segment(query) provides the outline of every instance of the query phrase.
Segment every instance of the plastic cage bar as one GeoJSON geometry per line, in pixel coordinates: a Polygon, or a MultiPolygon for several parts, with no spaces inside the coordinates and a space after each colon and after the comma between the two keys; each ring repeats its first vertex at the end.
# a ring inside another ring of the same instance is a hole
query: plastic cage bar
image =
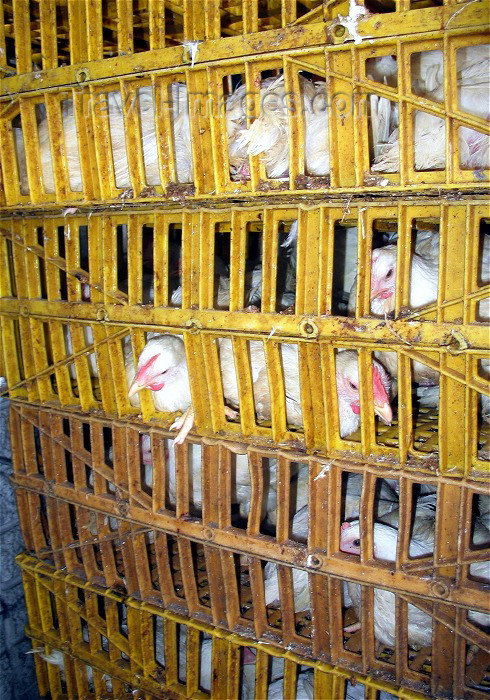
{"type": "Polygon", "coordinates": [[[490,649],[485,623],[489,613],[486,573],[490,552],[485,522],[488,518],[488,490],[486,484],[371,466],[339,460],[323,460],[298,453],[251,449],[239,444],[204,440],[175,447],[168,433],[156,428],[144,433],[141,428],[26,407],[13,407],[11,417],[14,476],[23,537],[29,551],[68,573],[219,627],[363,673],[386,672],[391,681],[415,688],[462,687],[473,673],[467,663],[477,654],[483,676],[473,686],[485,688],[484,661],[490,649]],[[424,556],[415,559],[409,545],[419,494],[431,500],[434,522],[424,556]],[[376,626],[380,616],[372,597],[385,587],[397,594],[395,634],[395,599],[386,602],[392,617],[392,643],[376,626]],[[358,518],[362,523],[359,558],[339,550],[341,523],[358,518]],[[419,655],[415,653],[417,635],[407,624],[407,603],[423,613],[423,628],[430,630],[419,655]],[[378,522],[398,524],[397,547],[389,554],[380,548],[378,522]],[[342,634],[342,627],[356,622],[355,611],[362,626],[361,636],[342,634]],[[348,594],[363,600],[360,608],[346,598],[345,579],[355,582],[348,594]],[[446,664],[432,652],[444,645],[446,664]]]}
{"type": "Polygon", "coordinates": [[[278,197],[285,193],[338,194],[438,192],[446,189],[482,191],[489,176],[487,115],[489,46],[479,2],[457,7],[444,32],[438,25],[426,34],[400,18],[398,37],[389,32],[360,43],[325,44],[324,32],[304,38],[297,47],[277,45],[280,37],[262,44],[256,56],[252,46],[239,49],[213,42],[198,44],[200,60],[191,67],[173,54],[145,65],[128,65],[128,70],[102,61],[98,72],[91,65],[59,82],[42,79],[30,85],[7,85],[0,112],[0,154],[6,205],[11,208],[100,202],[213,200],[225,198],[278,197]],[[281,147],[276,143],[275,118],[280,119],[281,147]]]}
{"type": "Polygon", "coordinates": [[[476,201],[437,204],[432,202],[325,205],[318,207],[261,207],[214,210],[187,210],[3,220],[0,240],[4,270],[1,295],[5,366],[10,398],[68,410],[103,411],[110,417],[151,424],[171,417],[156,410],[150,391],[140,393],[132,406],[127,393],[149,332],[178,334],[183,359],[193,357],[187,364],[198,433],[261,445],[278,444],[334,457],[345,455],[424,470],[436,468],[453,476],[480,478],[488,469],[487,373],[488,225],[486,206],[476,201]],[[386,240],[392,240],[392,281],[391,312],[374,308],[377,292],[368,272],[386,240]],[[359,374],[360,418],[351,426],[343,420],[339,367],[346,358],[359,374]],[[391,375],[392,425],[387,427],[375,415],[372,374],[381,364],[391,375]],[[432,281],[426,303],[411,309],[419,246],[429,246],[432,281]],[[290,407],[291,371],[299,378],[295,412],[290,407]],[[297,245],[283,247],[297,221],[297,245]],[[259,365],[264,379],[261,398],[254,373],[259,365]],[[240,412],[235,419],[226,418],[225,407],[229,403],[240,412]],[[289,369],[284,371],[284,357],[291,357],[289,369]],[[235,377],[236,395],[232,391],[230,376],[235,377]]]}
{"type": "MultiPolygon", "coordinates": [[[[353,684],[359,684],[367,697],[376,697],[380,689],[397,698],[423,698],[418,692],[393,686],[380,678],[376,679],[320,661],[314,662],[266,643],[257,644],[252,637],[239,637],[202,622],[198,622],[106,589],[86,583],[71,575],[63,574],[23,554],[17,559],[21,566],[29,615],[28,634],[32,637],[41,692],[50,690],[54,697],[73,697],[83,689],[85,693],[133,691],[137,697],[187,697],[200,690],[200,696],[213,697],[216,692],[224,692],[226,697],[266,697],[267,693],[292,693],[305,687],[324,697],[348,697],[353,684]]],[[[478,697],[480,691],[461,686],[478,697]]]]}
{"type": "MultiPolygon", "coordinates": [[[[179,46],[186,41],[201,41],[288,29],[301,32],[305,27],[349,12],[348,2],[332,2],[325,4],[318,0],[209,0],[203,5],[197,0],[145,0],[135,3],[124,0],[86,0],[63,2],[59,0],[11,0],[3,3],[0,38],[1,58],[0,67],[6,76],[43,70],[52,71],[62,67],[114,57],[145,55],[150,51],[179,46]]],[[[420,0],[368,0],[358,4],[362,11],[391,15],[395,12],[404,12],[438,5],[420,0]]],[[[444,5],[451,9],[452,2],[445,0],[444,5]]]]}

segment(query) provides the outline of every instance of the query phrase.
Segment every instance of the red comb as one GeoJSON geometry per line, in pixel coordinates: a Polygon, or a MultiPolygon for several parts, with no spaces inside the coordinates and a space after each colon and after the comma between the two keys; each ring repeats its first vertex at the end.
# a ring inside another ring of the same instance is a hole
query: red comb
{"type": "Polygon", "coordinates": [[[135,380],[139,385],[146,385],[153,375],[151,372],[151,370],[155,362],[159,355],[159,353],[157,353],[146,362],[138,371],[136,375],[135,380]]]}
{"type": "Polygon", "coordinates": [[[381,376],[379,369],[374,365],[372,370],[373,388],[373,392],[374,398],[383,403],[388,402],[388,397],[386,389],[382,381],[381,376]]]}

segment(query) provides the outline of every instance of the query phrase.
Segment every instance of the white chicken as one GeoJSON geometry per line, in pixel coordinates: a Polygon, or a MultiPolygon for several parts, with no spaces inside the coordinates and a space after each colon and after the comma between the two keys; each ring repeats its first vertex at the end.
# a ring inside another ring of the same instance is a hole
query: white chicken
{"type": "MultiPolygon", "coordinates": [[[[384,317],[392,313],[395,307],[395,295],[396,273],[397,245],[389,245],[376,249],[372,252],[371,275],[371,315],[384,317]]],[[[436,299],[438,286],[437,263],[431,258],[426,258],[414,252],[411,262],[410,295],[410,307],[414,310],[422,308],[436,299]]],[[[433,384],[438,382],[439,375],[437,371],[418,361],[413,361],[413,367],[414,381],[423,384],[433,384]]],[[[375,355],[395,379],[398,375],[397,353],[376,351],[375,355]]],[[[348,310],[352,316],[355,312],[357,282],[355,280],[350,294],[348,310]]]]}
{"type": "MultiPolygon", "coordinates": [[[[285,658],[271,655],[268,658],[268,679],[273,682],[284,677],[285,663],[285,658]]],[[[256,650],[251,647],[244,647],[244,672],[251,686],[254,684],[255,676],[256,650]]],[[[308,669],[308,667],[304,665],[299,666],[301,672],[308,669]]]]}
{"type": "MultiPolygon", "coordinates": [[[[334,266],[332,282],[332,293],[334,300],[334,304],[338,305],[340,311],[343,312],[357,274],[357,238],[358,232],[357,227],[350,227],[336,229],[334,233],[334,266]]],[[[288,252],[285,293],[283,299],[284,305],[287,309],[286,303],[290,300],[289,306],[294,302],[294,294],[296,283],[297,246],[298,230],[298,222],[296,219],[291,225],[287,238],[282,245],[288,252]],[[285,297],[290,291],[292,297],[285,297]]],[[[257,303],[251,299],[250,303],[257,303]]]]}
{"type": "Polygon", "coordinates": [[[139,406],[139,400],[135,395],[144,388],[151,389],[156,410],[167,412],[184,411],[183,415],[174,422],[170,429],[176,429],[180,431],[174,443],[179,445],[185,438],[193,424],[193,415],[185,349],[182,337],[175,335],[165,334],[155,336],[149,339],[138,360],[136,373],[133,364],[131,347],[125,347],[125,363],[127,379],[129,387],[128,396],[133,406],[139,406]]]}
{"type": "MultiPolygon", "coordinates": [[[[245,307],[252,305],[258,307],[260,306],[262,294],[262,266],[259,262],[252,271],[247,273],[245,277],[245,307]]],[[[222,275],[217,278],[217,284],[214,291],[214,301],[213,308],[218,309],[228,309],[230,301],[230,280],[228,276],[222,275]]],[[[294,304],[295,298],[294,291],[285,290],[280,295],[278,299],[278,311],[284,310],[294,304]]],[[[173,291],[171,298],[171,306],[182,306],[182,287],[180,286],[173,291]]]]}
{"type": "MultiPolygon", "coordinates": [[[[73,355],[72,331],[69,325],[63,325],[63,331],[66,353],[67,356],[73,355]]],[[[98,370],[96,357],[96,353],[93,351],[88,354],[88,364],[90,375],[93,377],[98,377],[98,370]]],[[[94,342],[92,328],[88,325],[84,324],[82,330],[84,342],[86,347],[93,345],[94,342]]],[[[76,366],[74,363],[70,362],[68,366],[70,376],[73,380],[77,378],[76,371],[76,366]]]]}
{"type": "MultiPolygon", "coordinates": [[[[359,381],[357,355],[354,351],[342,350],[336,354],[336,380],[340,429],[340,437],[345,437],[356,431],[360,425],[359,381]]],[[[296,344],[281,343],[281,355],[284,378],[286,405],[286,416],[288,424],[302,425],[302,419],[299,376],[298,349],[296,344]]],[[[249,341],[255,407],[259,420],[271,420],[271,397],[267,374],[263,344],[258,341],[249,341]]],[[[239,400],[237,379],[234,364],[230,339],[220,339],[220,359],[223,387],[225,398],[230,405],[238,408],[239,400]]],[[[385,422],[389,424],[392,418],[389,396],[391,381],[385,369],[373,359],[373,381],[374,411],[385,422]]]]}
{"type": "MultiPolygon", "coordinates": [[[[373,250],[371,256],[371,295],[370,313],[375,316],[383,317],[392,313],[395,308],[396,276],[397,262],[397,245],[387,245],[373,250]]],[[[432,250],[428,256],[418,253],[416,248],[411,258],[409,307],[414,310],[420,309],[436,300],[438,285],[438,260],[432,250]]],[[[355,315],[356,305],[357,279],[353,283],[350,293],[348,310],[350,315],[355,315]]],[[[429,244],[424,237],[424,246],[420,246],[420,250],[427,251],[429,244]]]]}
{"type": "MultiPolygon", "coordinates": [[[[291,222],[287,238],[281,245],[278,256],[278,269],[285,266],[285,272],[282,281],[282,287],[279,295],[278,304],[279,310],[284,310],[292,306],[295,301],[296,277],[296,255],[298,228],[298,220],[291,222]]],[[[260,306],[262,295],[262,264],[258,263],[253,270],[249,285],[248,299],[248,303],[256,306],[260,306]]]]}
{"type": "MultiPolygon", "coordinates": [[[[432,550],[434,546],[436,517],[437,497],[436,493],[421,495],[416,501],[412,533],[411,533],[414,538],[425,543],[432,550]]],[[[478,545],[490,544],[490,531],[485,523],[483,518],[477,517],[474,522],[472,544],[478,545]]],[[[391,511],[377,517],[381,523],[397,528],[399,524],[399,509],[396,508],[391,511]]]]}
{"type": "MultiPolygon", "coordinates": [[[[415,558],[433,553],[434,547],[435,517],[434,495],[429,495],[421,498],[417,504],[412,536],[409,548],[409,556],[415,558]]],[[[394,647],[396,638],[395,621],[395,595],[389,591],[374,588],[374,632],[377,639],[389,647],[394,647]]],[[[411,646],[418,647],[430,646],[432,639],[432,617],[416,606],[408,604],[408,642],[411,646]]],[[[395,562],[398,536],[398,529],[387,524],[375,523],[373,528],[374,542],[374,555],[376,559],[395,562]]],[[[359,521],[354,521],[350,523],[344,522],[341,529],[340,550],[349,553],[359,555],[361,543],[359,521]]],[[[470,576],[484,583],[490,583],[490,561],[480,561],[470,564],[470,576]]],[[[361,613],[361,586],[355,583],[347,582],[348,590],[359,620],[361,613]]],[[[469,610],[468,619],[482,626],[490,625],[490,614],[475,610],[469,610]]],[[[489,532],[483,523],[476,523],[473,542],[478,543],[489,542],[489,532]]],[[[394,511],[384,516],[383,520],[398,524],[398,513],[394,511]]],[[[353,631],[361,626],[357,623],[348,627],[345,631],[353,631]]]]}
{"type": "MultiPolygon", "coordinates": [[[[187,88],[184,83],[171,83],[169,94],[169,107],[174,148],[177,182],[184,183],[193,181],[193,173],[187,88]]],[[[132,186],[129,176],[128,162],[121,94],[118,90],[106,93],[104,101],[99,100],[92,106],[94,120],[106,114],[108,118],[116,187],[127,189],[132,186]]],[[[146,184],[151,186],[161,184],[160,176],[155,125],[155,107],[151,87],[138,88],[136,96],[126,107],[139,113],[141,128],[141,138],[146,184]]],[[[62,117],[65,148],[67,160],[69,181],[72,191],[81,191],[83,186],[80,164],[81,155],[79,148],[76,122],[72,100],[67,100],[63,106],[62,117]]],[[[47,117],[43,117],[38,126],[38,132],[44,188],[47,193],[55,193],[52,157],[47,117]]],[[[21,194],[29,194],[24,137],[21,129],[15,127],[14,132],[19,170],[21,194]]]]}
{"type": "MultiPolygon", "coordinates": [[[[229,309],[230,293],[230,281],[228,276],[219,276],[217,285],[215,289],[213,309],[229,309]]],[[[170,303],[173,306],[182,306],[182,287],[178,286],[172,293],[170,303]]]]}
{"type": "MultiPolygon", "coordinates": [[[[208,634],[204,633],[200,636],[199,643],[198,674],[199,682],[199,689],[207,692],[211,691],[212,680],[216,671],[213,667],[213,640],[208,634]]],[[[179,625],[177,629],[178,646],[177,650],[178,660],[178,674],[179,680],[185,683],[188,671],[187,647],[188,639],[188,631],[186,625],[179,625]]],[[[165,639],[163,625],[163,618],[159,616],[154,616],[154,635],[155,659],[161,667],[166,667],[165,639]]],[[[246,661],[242,658],[240,672],[240,697],[246,700],[253,697],[253,687],[250,682],[250,675],[245,673],[246,661]]]]}
{"type": "MultiPolygon", "coordinates": [[[[377,639],[387,646],[394,647],[396,638],[395,615],[395,594],[386,590],[374,588],[374,634],[377,639]]],[[[432,637],[432,617],[414,605],[408,604],[408,642],[411,646],[422,647],[431,645],[432,637]]],[[[395,528],[379,523],[374,523],[374,556],[378,559],[394,562],[396,558],[396,552],[398,532],[395,528]]],[[[348,523],[343,523],[341,530],[340,551],[360,555],[360,536],[359,521],[348,523]]],[[[348,591],[359,620],[361,619],[361,585],[347,581],[348,591]]],[[[410,556],[415,557],[427,554],[431,551],[431,547],[413,538],[410,542],[410,556]]],[[[360,627],[360,622],[348,627],[345,631],[353,631],[360,627]]]]}
{"type": "MultiPolygon", "coordinates": [[[[248,159],[247,160],[246,146],[242,143],[241,134],[246,130],[247,124],[247,109],[246,105],[247,91],[247,86],[243,84],[237,87],[226,99],[225,105],[229,163],[231,176],[236,179],[241,179],[249,176],[248,159]]],[[[261,88],[264,86],[266,81],[263,81],[261,88]]]]}
{"type": "MultiPolygon", "coordinates": [[[[316,696],[314,690],[314,671],[303,666],[297,676],[295,696],[295,700],[315,700],[316,696]]],[[[345,685],[345,695],[340,696],[345,700],[364,700],[366,687],[361,683],[347,681],[345,685]]],[[[284,696],[284,690],[282,677],[275,680],[272,676],[272,681],[268,688],[267,700],[283,700],[284,696]]],[[[380,691],[377,695],[378,700],[396,700],[396,696],[384,691],[380,691]]]]}
{"type": "MultiPolygon", "coordinates": [[[[458,73],[457,79],[458,97],[458,106],[461,110],[488,120],[489,110],[490,82],[490,44],[465,47],[458,51],[457,61],[458,73]]],[[[445,121],[438,116],[417,110],[414,121],[414,158],[416,170],[444,169],[446,165],[446,144],[445,121]]],[[[416,94],[440,103],[444,102],[444,71],[442,54],[439,50],[419,53],[420,59],[412,64],[413,70],[412,88],[416,94]]],[[[467,127],[461,127],[459,134],[461,167],[476,169],[490,167],[489,139],[487,135],[467,127]]],[[[396,128],[390,135],[387,143],[376,156],[371,170],[377,172],[397,172],[399,168],[399,152],[398,129],[396,128]]]]}
{"type": "MultiPolygon", "coordinates": [[[[228,147],[228,153],[231,177],[235,179],[246,179],[250,177],[249,163],[247,154],[248,142],[246,138],[244,140],[243,135],[247,128],[247,114],[249,111],[249,105],[246,100],[253,95],[247,89],[247,85],[243,84],[237,87],[226,99],[225,112],[226,110],[226,123],[228,147]]],[[[270,87],[278,79],[275,77],[270,77],[263,80],[260,85],[259,94],[261,104],[270,87]]]]}
{"type": "MultiPolygon", "coordinates": [[[[434,550],[435,535],[435,526],[437,498],[436,494],[428,494],[417,499],[411,536],[427,545],[430,552],[434,550]]],[[[473,524],[472,542],[473,546],[490,546],[490,534],[488,517],[486,523],[482,517],[476,517],[473,524]]],[[[485,583],[490,583],[490,560],[470,563],[470,576],[480,580],[485,583]]],[[[468,615],[469,619],[483,626],[490,626],[490,614],[474,610],[469,610],[468,615]]],[[[398,528],[399,522],[399,510],[396,509],[378,518],[383,523],[398,528]]]]}
{"type": "MultiPolygon", "coordinates": [[[[343,486],[342,490],[343,494],[342,517],[346,520],[350,520],[359,517],[361,501],[362,489],[364,479],[362,473],[343,472],[343,486]]],[[[376,485],[374,505],[375,511],[374,510],[375,518],[390,512],[398,506],[399,501],[398,496],[393,486],[392,480],[386,479],[377,479],[376,485]]]]}
{"type": "MultiPolygon", "coordinates": [[[[411,261],[410,284],[410,309],[418,310],[436,301],[438,292],[439,242],[439,234],[423,231],[418,231],[415,246],[411,261]]],[[[371,302],[370,313],[375,316],[387,316],[395,311],[396,274],[397,264],[397,245],[389,245],[373,250],[371,260],[371,302]]],[[[439,372],[415,360],[413,366],[414,381],[423,385],[436,385],[439,380],[439,372]]],[[[487,284],[490,280],[490,235],[486,234],[483,238],[480,278],[482,284],[487,284]]],[[[398,374],[396,353],[384,352],[375,352],[376,357],[388,370],[395,379],[398,374]]],[[[488,321],[490,314],[490,296],[479,302],[477,308],[477,321],[488,321]]],[[[349,315],[355,315],[357,282],[355,280],[349,298],[349,315]]],[[[425,394],[425,405],[438,405],[429,403],[431,397],[435,398],[436,394],[430,391],[425,394]]],[[[489,370],[484,359],[484,372],[489,370]]]]}
{"type": "MultiPolygon", "coordinates": [[[[343,503],[343,514],[345,518],[354,518],[359,516],[360,502],[363,478],[362,474],[345,472],[345,497],[343,503]]],[[[309,583],[308,571],[293,568],[293,581],[295,608],[296,612],[310,609],[309,583]]],[[[398,505],[398,497],[387,480],[379,479],[377,483],[375,502],[376,514],[381,515],[388,513],[398,505]]],[[[264,568],[264,580],[266,605],[279,603],[279,590],[276,565],[269,561],[264,568]]],[[[295,515],[291,525],[291,539],[307,544],[309,521],[309,512],[307,502],[295,515]]],[[[344,605],[351,605],[346,585],[343,585],[344,605]]]]}
{"type": "MultiPolygon", "coordinates": [[[[309,610],[311,606],[309,590],[309,575],[307,571],[302,569],[293,568],[292,572],[294,595],[294,608],[295,612],[299,612],[309,610]]],[[[280,600],[279,586],[277,572],[276,564],[272,562],[268,562],[263,569],[265,601],[266,605],[274,605],[279,604],[280,600]]],[[[308,507],[306,504],[302,509],[297,512],[292,521],[291,532],[291,538],[297,541],[307,543],[309,520],[309,514],[308,507]]],[[[347,596],[347,605],[351,605],[347,592],[346,586],[344,584],[344,600],[347,596]]]]}
{"type": "MultiPolygon", "coordinates": [[[[183,415],[172,424],[171,428],[180,430],[174,444],[182,443],[194,422],[185,349],[182,338],[176,335],[164,334],[149,339],[140,356],[135,374],[130,346],[125,347],[125,364],[129,388],[128,395],[133,405],[138,406],[140,401],[134,395],[146,387],[152,390],[156,410],[168,412],[184,411],[183,415]]],[[[341,438],[349,435],[360,427],[360,415],[359,382],[357,356],[355,351],[341,350],[336,355],[336,380],[341,438]]],[[[281,348],[282,364],[284,373],[287,422],[294,425],[302,425],[299,378],[298,349],[296,345],[282,343],[281,348]]],[[[256,409],[259,420],[269,420],[271,416],[271,402],[263,344],[259,341],[250,341],[253,388],[256,409]]],[[[220,363],[223,391],[226,402],[237,409],[239,405],[238,386],[231,343],[231,339],[219,339],[220,363]]],[[[387,372],[377,361],[373,359],[372,378],[373,382],[374,412],[386,423],[391,423],[392,415],[389,396],[391,381],[387,372]]],[[[236,418],[236,413],[228,404],[225,408],[225,414],[232,419],[236,418]]]]}
{"type": "MultiPolygon", "coordinates": [[[[235,158],[242,157],[242,164],[235,164],[242,177],[249,177],[248,160],[243,155],[260,155],[265,166],[267,177],[272,178],[287,177],[289,172],[289,114],[296,110],[302,109],[305,138],[304,148],[305,156],[305,174],[312,176],[327,176],[330,170],[329,135],[329,109],[327,109],[327,94],[326,83],[320,80],[314,81],[299,75],[300,95],[286,93],[284,76],[282,75],[271,82],[262,84],[260,114],[247,130],[238,128],[234,134],[234,141],[230,146],[235,158]]],[[[376,81],[394,83],[397,69],[396,62],[392,56],[381,56],[369,60],[369,72],[376,81]]]]}
{"type": "MultiPolygon", "coordinates": [[[[314,700],[314,674],[312,670],[306,670],[298,673],[296,681],[296,687],[294,696],[296,700],[314,700]]],[[[272,682],[268,687],[267,692],[267,700],[282,700],[285,696],[283,679],[281,678],[272,682]]]]}
{"type": "MultiPolygon", "coordinates": [[[[240,154],[257,155],[261,154],[268,178],[286,177],[289,170],[289,124],[288,111],[292,109],[302,109],[305,117],[305,156],[307,173],[313,175],[327,175],[329,170],[328,131],[328,114],[326,108],[326,92],[325,83],[315,83],[299,75],[300,96],[286,95],[284,78],[282,74],[261,91],[261,113],[248,129],[240,131],[237,135],[237,143],[233,145],[234,152],[240,154]]],[[[249,177],[248,162],[244,159],[237,169],[244,177],[249,177]]]]}
{"type": "MultiPolygon", "coordinates": [[[[239,504],[239,513],[242,518],[247,518],[250,510],[251,488],[251,477],[246,449],[241,451],[236,443],[222,443],[228,446],[231,454],[231,504],[239,504]]],[[[200,443],[189,443],[188,478],[189,498],[191,509],[198,511],[202,510],[202,449],[200,443]]],[[[277,461],[272,458],[263,462],[264,496],[262,504],[261,521],[266,518],[270,524],[276,524],[277,494],[277,461]]],[[[294,499],[294,509],[301,508],[308,500],[308,465],[299,465],[291,462],[291,489],[294,499]]],[[[173,439],[167,441],[165,447],[166,470],[168,496],[169,506],[176,507],[176,462],[173,439]]],[[[144,469],[144,486],[152,490],[153,474],[153,461],[151,449],[151,440],[149,435],[141,435],[141,456],[144,469]]]]}
{"type": "MultiPolygon", "coordinates": [[[[247,303],[256,307],[260,307],[262,296],[262,264],[258,263],[254,268],[249,280],[245,280],[249,282],[249,288],[246,289],[247,303]]],[[[289,263],[285,275],[285,288],[278,294],[277,301],[277,310],[284,311],[293,305],[295,301],[295,295],[294,286],[295,276],[289,268],[289,263]],[[288,288],[292,282],[293,288],[288,288]]]]}
{"type": "MultiPolygon", "coordinates": [[[[308,572],[302,569],[292,568],[294,595],[294,609],[296,613],[310,609],[309,581],[308,572]]],[[[280,599],[279,588],[276,564],[272,562],[268,562],[265,566],[263,573],[264,579],[265,605],[273,605],[279,603],[280,599]]],[[[291,529],[291,535],[295,540],[306,542],[308,534],[308,524],[309,520],[308,507],[306,504],[293,518],[291,529]]]]}
{"type": "MultiPolygon", "coordinates": [[[[49,654],[44,651],[44,647],[37,647],[25,653],[31,654],[32,653],[38,654],[42,660],[51,665],[56,666],[59,670],[61,680],[65,682],[66,678],[65,667],[65,654],[60,650],[52,648],[49,654]]],[[[86,677],[89,689],[91,692],[95,691],[93,673],[93,669],[90,665],[85,664],[86,677]]],[[[113,686],[111,678],[107,673],[103,673],[101,679],[105,684],[107,693],[112,693],[113,686]]],[[[83,640],[88,643],[88,632],[85,626],[82,631],[83,640]]],[[[107,640],[102,643],[103,648],[107,653],[108,649],[107,640]]]]}

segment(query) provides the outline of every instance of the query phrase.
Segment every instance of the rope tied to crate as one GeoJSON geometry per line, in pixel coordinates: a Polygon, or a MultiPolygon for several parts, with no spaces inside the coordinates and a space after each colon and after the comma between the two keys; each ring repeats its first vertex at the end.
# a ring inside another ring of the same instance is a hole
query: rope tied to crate
{"type": "MultiPolygon", "coordinates": [[[[46,256],[44,249],[39,246],[25,244],[18,235],[7,229],[0,227],[0,234],[26,251],[34,253],[46,263],[63,270],[66,275],[72,277],[84,285],[89,288],[93,288],[111,298],[116,302],[120,304],[128,304],[127,294],[120,292],[116,294],[108,290],[105,290],[98,284],[91,283],[89,273],[82,269],[70,270],[66,268],[66,264],[62,264],[59,258],[54,259],[46,256]]],[[[69,224],[66,225],[69,233],[69,224]]]]}
{"type": "MultiPolygon", "coordinates": [[[[124,329],[108,334],[107,337],[87,345],[81,350],[73,353],[61,360],[51,363],[49,366],[33,375],[17,382],[8,387],[6,383],[0,385],[0,397],[9,395],[9,392],[25,386],[43,376],[54,373],[57,369],[65,366],[69,364],[78,357],[82,357],[91,352],[96,350],[96,346],[102,345],[111,341],[128,335],[130,329],[125,327],[124,329]]],[[[77,321],[83,323],[82,318],[77,321]]]]}
{"type": "MultiPolygon", "coordinates": [[[[119,532],[108,535],[101,536],[97,536],[81,541],[73,541],[59,547],[42,550],[42,554],[50,555],[57,553],[62,553],[66,550],[76,549],[80,549],[87,546],[97,545],[112,541],[116,546],[126,544],[126,541],[136,536],[152,532],[155,528],[149,528],[141,527],[130,532],[125,532],[122,536],[119,532]]],[[[123,518],[111,514],[110,517],[120,520],[124,523],[128,521],[123,518]]]]}

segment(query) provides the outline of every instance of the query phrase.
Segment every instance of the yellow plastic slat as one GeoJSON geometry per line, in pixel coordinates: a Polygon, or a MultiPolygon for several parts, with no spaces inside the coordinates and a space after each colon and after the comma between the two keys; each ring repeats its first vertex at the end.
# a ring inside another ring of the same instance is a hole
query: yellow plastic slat
{"type": "Polygon", "coordinates": [[[87,40],[88,60],[90,61],[103,59],[103,34],[102,11],[102,0],[85,0],[86,4],[86,14],[89,19],[87,26],[87,40]]]}
{"type": "Polygon", "coordinates": [[[18,73],[26,73],[32,71],[31,41],[29,0],[21,0],[12,4],[13,14],[13,23],[15,43],[15,49],[16,69],[18,73]]]}
{"type": "Polygon", "coordinates": [[[133,14],[132,7],[133,3],[129,0],[117,0],[117,8],[116,12],[117,22],[117,46],[119,55],[125,55],[133,53],[133,14]]]}

